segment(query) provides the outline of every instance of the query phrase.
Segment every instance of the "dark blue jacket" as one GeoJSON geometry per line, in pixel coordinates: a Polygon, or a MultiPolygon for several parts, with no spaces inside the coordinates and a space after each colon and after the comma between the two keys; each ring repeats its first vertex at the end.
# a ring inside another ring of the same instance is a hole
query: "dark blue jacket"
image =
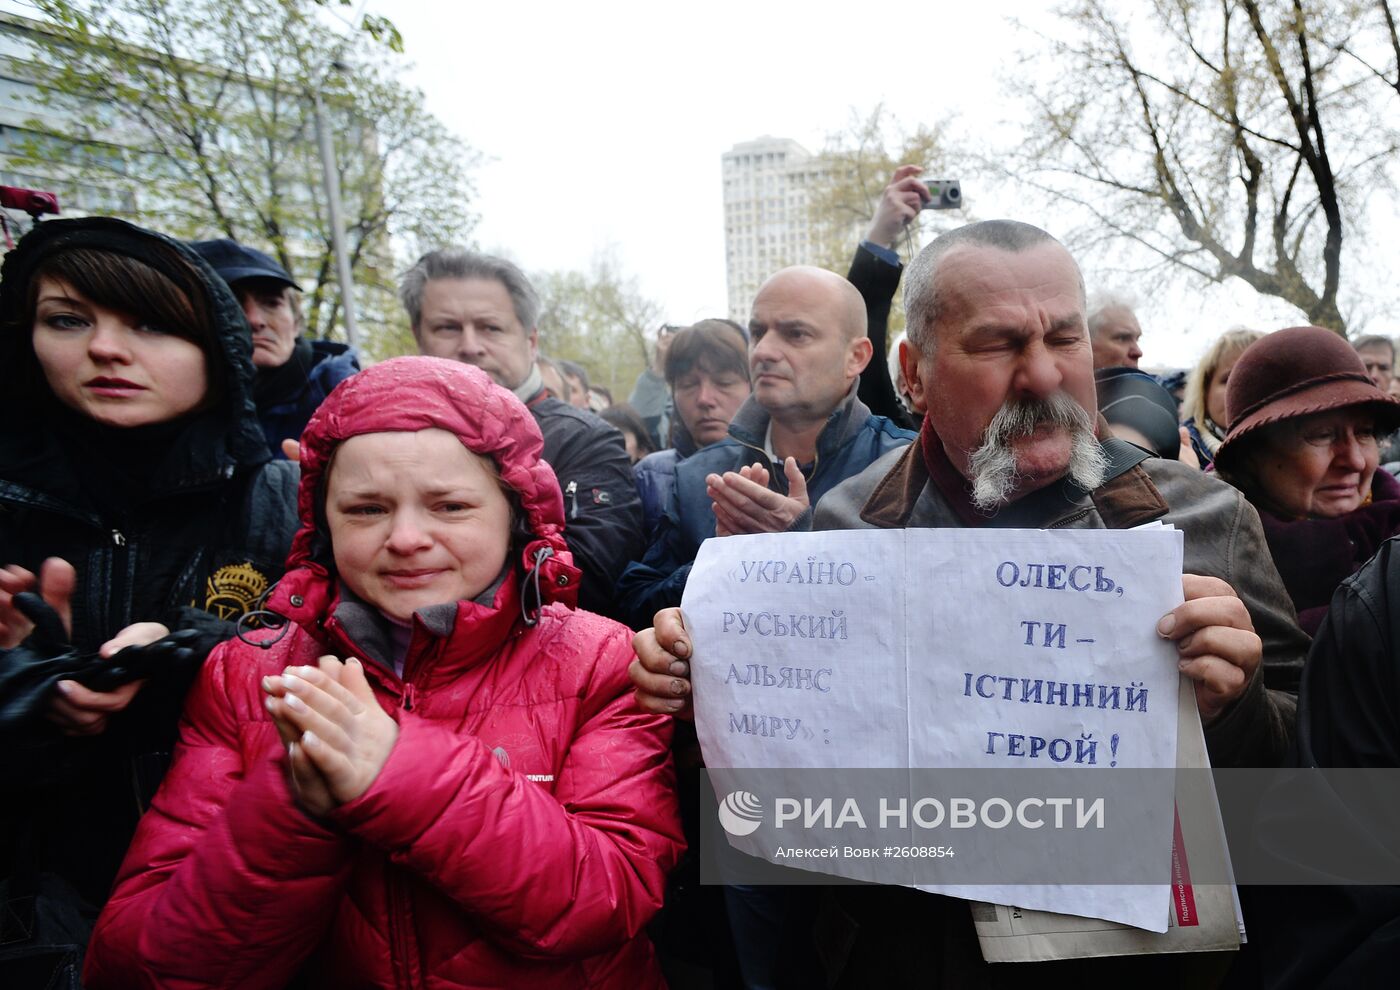
{"type": "MultiPolygon", "coordinates": [[[[690,568],[702,541],[715,535],[715,518],[704,480],[708,474],[733,471],[756,462],[768,468],[771,488],[786,494],[788,483],[780,465],[774,465],[764,448],[770,417],[751,396],[731,421],[728,438],[706,447],[675,465],[673,492],[641,561],[630,563],[617,584],[618,603],[624,620],[638,629],[650,626],[656,610],[679,605],[690,568]]],[[[810,502],[814,506],[827,491],[863,470],[888,451],[911,442],[917,435],[894,425],[888,418],[874,415],[857,397],[855,385],[831,416],[818,439],[816,460],[805,471],[810,502]]]]}
{"type": "Polygon", "coordinates": [[[673,430],[674,446],[649,454],[633,466],[634,478],[642,506],[644,534],[649,542],[653,537],[657,526],[675,490],[676,469],[679,464],[696,452],[698,445],[678,420],[673,430]]]}
{"type": "MultiPolygon", "coordinates": [[[[308,353],[299,343],[288,364],[302,364],[289,388],[278,389],[272,394],[264,394],[260,388],[255,393],[258,418],[274,458],[282,459],[281,442],[287,439],[298,440],[311,416],[330,392],[342,381],[360,370],[357,354],[346,344],[323,340],[311,340],[308,353]]],[[[276,369],[290,377],[295,368],[276,369]]]]}

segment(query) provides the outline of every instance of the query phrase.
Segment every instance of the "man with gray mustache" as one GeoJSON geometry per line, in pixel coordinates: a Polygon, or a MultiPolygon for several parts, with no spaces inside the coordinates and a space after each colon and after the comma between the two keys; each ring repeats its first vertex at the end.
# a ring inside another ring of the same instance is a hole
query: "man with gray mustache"
{"type": "Polygon", "coordinates": [[[1092,491],[1102,484],[1109,462],[1094,433],[1094,424],[1087,412],[1063,392],[1056,392],[1047,399],[1010,400],[1002,406],[989,425],[982,444],[968,457],[972,484],[971,499],[974,507],[991,515],[1014,494],[1019,484],[1014,441],[1029,437],[1043,427],[1061,428],[1071,431],[1072,442],[1067,476],[1082,489],[1092,491]]]}
{"type": "MultiPolygon", "coordinates": [[[[910,266],[904,286],[908,333],[899,358],[916,410],[926,415],[917,442],[887,454],[822,497],[813,523],[817,529],[936,527],[1128,529],[1157,519],[1184,532],[1184,603],[1160,619],[1156,631],[1176,644],[1180,671],[1192,678],[1213,766],[1277,766],[1290,744],[1298,680],[1308,646],[1266,546],[1258,516],[1235,488],[1176,461],[1159,459],[1110,435],[1097,409],[1083,279],[1069,251],[1045,231],[1014,220],[975,223],[937,237],[910,266]]],[[[842,912],[854,921],[839,985],[906,986],[1012,985],[1028,976],[1020,967],[988,967],[981,959],[966,903],[901,888],[841,889],[842,912]]],[[[690,642],[678,609],[665,609],[633,640],[637,655],[630,673],[643,709],[688,716],[690,642]]],[[[1130,958],[1066,964],[1077,974],[1141,978],[1143,967],[1130,958]]],[[[1184,964],[1181,957],[1154,957],[1149,964],[1158,978],[1184,964]]],[[[1184,969],[1161,985],[1179,985],[1184,969]]]]}
{"type": "MultiPolygon", "coordinates": [[[[1127,528],[1158,520],[1184,531],[1184,604],[1161,618],[1157,632],[1177,644],[1180,667],[1194,682],[1213,766],[1275,766],[1291,742],[1297,685],[1308,646],[1265,544],[1258,516],[1238,491],[1215,478],[1112,438],[1098,414],[1083,278],[1069,252],[1047,232],[1015,220],[993,220],[968,225],[935,238],[909,266],[905,287],[908,338],[901,346],[901,366],[915,409],[926,415],[917,442],[887,454],[822,497],[815,514],[816,529],[935,527],[1061,528],[1127,528]]],[[[663,609],[636,639],[632,676],[639,703],[646,710],[686,715],[689,709],[688,642],[678,609],[663,609]]]]}

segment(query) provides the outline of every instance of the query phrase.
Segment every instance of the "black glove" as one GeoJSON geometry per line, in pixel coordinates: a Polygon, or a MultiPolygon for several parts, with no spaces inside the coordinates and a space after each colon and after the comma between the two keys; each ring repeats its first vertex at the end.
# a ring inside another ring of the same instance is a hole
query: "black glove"
{"type": "Polygon", "coordinates": [[[0,652],[0,731],[22,727],[42,719],[59,680],[73,680],[94,691],[107,692],[135,680],[174,677],[187,684],[194,670],[201,664],[218,638],[197,630],[181,630],[146,645],[126,647],[108,660],[95,653],[79,653],[71,644],[58,614],[38,595],[27,592],[14,596],[15,605],[36,627],[20,645],[0,652]]]}
{"type": "Polygon", "coordinates": [[[59,616],[42,598],[30,591],[13,596],[15,607],[34,623],[35,627],[28,637],[16,647],[0,651],[0,730],[19,728],[42,716],[56,681],[70,677],[84,665],[68,639],[68,635],[59,616]]]}

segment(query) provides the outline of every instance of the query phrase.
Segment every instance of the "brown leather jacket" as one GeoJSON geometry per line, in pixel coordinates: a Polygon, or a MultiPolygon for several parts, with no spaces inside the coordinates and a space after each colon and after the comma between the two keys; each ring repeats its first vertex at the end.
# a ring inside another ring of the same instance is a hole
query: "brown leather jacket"
{"type": "MultiPolygon", "coordinates": [[[[1184,532],[1184,571],[1226,580],[1245,603],[1263,643],[1263,663],[1243,695],[1205,730],[1212,763],[1215,767],[1278,766],[1287,753],[1293,733],[1297,686],[1311,640],[1299,628],[1294,609],[1274,566],[1257,513],[1240,492],[1211,475],[1170,460],[1150,458],[1123,470],[1090,494],[1065,481],[1034,492],[1002,509],[987,525],[1003,528],[1121,529],[1159,520],[1184,532]]],[[[956,527],[963,525],[930,478],[919,442],[881,457],[862,473],[828,492],[817,506],[813,529],[956,527]]]]}

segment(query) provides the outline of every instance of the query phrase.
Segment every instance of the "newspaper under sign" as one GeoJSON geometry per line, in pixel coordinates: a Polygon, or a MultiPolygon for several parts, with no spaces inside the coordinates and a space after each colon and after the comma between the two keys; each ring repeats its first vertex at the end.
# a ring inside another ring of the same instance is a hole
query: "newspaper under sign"
{"type": "MultiPolygon", "coordinates": [[[[1155,633],[1157,619],[1181,602],[1182,535],[1167,526],[1127,531],[901,530],[758,535],[705,541],[690,575],[682,607],[694,644],[693,678],[697,731],[710,768],[867,768],[982,767],[1171,768],[1177,756],[1177,671],[1174,648],[1155,633]]],[[[1105,885],[914,886],[959,897],[1106,920],[1158,932],[1166,931],[1171,901],[1173,792],[1167,778],[1137,806],[1138,849],[1161,883],[1105,885]]],[[[759,834],[746,846],[731,833],[731,845],[769,857],[759,834]]],[[[840,862],[823,861],[813,869],[848,876],[840,862]]]]}
{"type": "MultiPolygon", "coordinates": [[[[1215,855],[1229,861],[1220,815],[1213,792],[1202,796],[1195,788],[1178,789],[1172,848],[1171,908],[1167,933],[1158,935],[1102,920],[1015,908],[1005,905],[973,902],[972,914],[983,957],[990,962],[1025,962],[1115,955],[1237,950],[1246,935],[1238,896],[1233,884],[1192,884],[1190,862],[1215,855]]],[[[1210,767],[1191,682],[1183,678],[1178,701],[1178,767],[1194,769],[1210,767]]]]}

